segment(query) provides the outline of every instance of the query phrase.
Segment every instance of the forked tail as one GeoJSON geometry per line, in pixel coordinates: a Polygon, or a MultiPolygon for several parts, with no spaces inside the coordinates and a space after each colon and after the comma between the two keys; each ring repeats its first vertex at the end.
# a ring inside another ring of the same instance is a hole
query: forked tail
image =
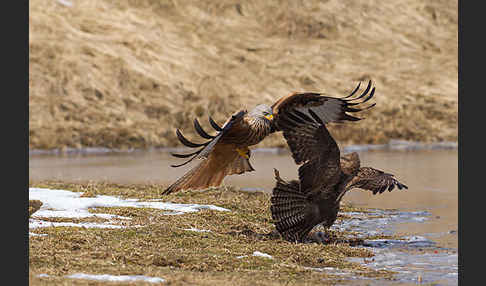
{"type": "Polygon", "coordinates": [[[222,167],[219,163],[211,162],[211,158],[205,159],[186,173],[166,189],[162,194],[164,195],[185,189],[191,189],[196,190],[201,189],[205,189],[209,187],[216,187],[221,185],[223,180],[227,175],[238,174],[254,170],[248,159],[238,156],[233,161],[228,164],[222,164],[222,167]]]}

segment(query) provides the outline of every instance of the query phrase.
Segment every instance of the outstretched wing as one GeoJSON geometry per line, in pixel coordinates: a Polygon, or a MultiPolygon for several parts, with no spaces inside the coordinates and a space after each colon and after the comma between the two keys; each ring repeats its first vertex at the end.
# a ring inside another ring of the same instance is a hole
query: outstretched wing
{"type": "Polygon", "coordinates": [[[308,192],[322,186],[334,185],[338,182],[340,174],[340,152],[336,143],[320,118],[313,110],[309,109],[308,112],[309,116],[297,110],[290,111],[283,113],[280,119],[280,125],[295,162],[298,165],[303,164],[299,168],[300,190],[304,193],[308,192]]]}
{"type": "Polygon", "coordinates": [[[299,168],[299,181],[286,182],[280,178],[277,169],[275,173],[277,183],[272,191],[271,206],[272,218],[279,233],[286,239],[290,241],[303,241],[315,225],[323,221],[323,218],[319,211],[319,202],[313,194],[334,190],[341,178],[340,161],[340,151],[335,141],[329,133],[323,122],[312,110],[308,110],[309,116],[299,111],[295,110],[283,114],[280,120],[282,130],[296,164],[302,164],[299,168]]]}
{"type": "Polygon", "coordinates": [[[375,87],[371,88],[372,84],[370,80],[368,85],[361,95],[354,97],[360,87],[361,82],[348,96],[340,98],[325,96],[319,93],[293,93],[287,96],[281,98],[271,106],[274,118],[273,122],[275,131],[281,130],[280,122],[282,115],[292,110],[296,110],[309,116],[310,116],[309,110],[311,110],[319,117],[323,124],[331,122],[356,121],[362,119],[349,114],[362,111],[373,107],[375,103],[365,107],[359,107],[357,106],[370,100],[374,95],[375,91],[375,87]]]}
{"type": "Polygon", "coordinates": [[[184,145],[191,148],[201,148],[194,152],[186,154],[171,153],[172,156],[179,158],[191,158],[181,164],[171,165],[171,167],[179,167],[187,164],[196,158],[207,158],[209,154],[219,142],[219,144],[225,143],[223,138],[228,137],[233,139],[238,137],[246,138],[247,128],[248,130],[247,124],[243,119],[247,111],[243,110],[235,114],[221,127],[209,116],[209,123],[218,133],[215,135],[210,135],[202,128],[197,119],[194,119],[194,125],[195,129],[200,136],[205,139],[209,139],[208,141],[201,143],[195,143],[185,138],[179,129],[176,130],[176,134],[180,142],[184,145]]]}
{"type": "Polygon", "coordinates": [[[193,148],[200,148],[194,152],[187,154],[178,154],[172,153],[173,157],[184,158],[190,158],[186,161],[177,165],[170,165],[173,167],[179,167],[187,164],[197,158],[205,159],[187,172],[175,182],[166,189],[162,194],[168,194],[183,189],[203,189],[212,186],[219,186],[226,175],[240,174],[254,170],[249,161],[250,153],[248,148],[245,156],[241,156],[236,151],[236,144],[240,141],[245,141],[249,132],[248,124],[244,118],[247,111],[241,111],[233,115],[221,128],[210,116],[209,121],[211,125],[218,133],[215,135],[211,135],[204,131],[197,120],[194,120],[194,126],[198,134],[202,137],[209,140],[203,143],[194,143],[183,136],[180,130],[176,130],[177,137],[183,145],[193,148]]]}
{"type": "Polygon", "coordinates": [[[356,176],[348,183],[347,190],[354,188],[359,188],[372,191],[373,194],[382,193],[386,190],[391,191],[396,187],[401,190],[402,189],[408,189],[408,187],[395,179],[393,174],[386,173],[380,170],[375,169],[370,167],[361,167],[358,172],[356,176]]]}

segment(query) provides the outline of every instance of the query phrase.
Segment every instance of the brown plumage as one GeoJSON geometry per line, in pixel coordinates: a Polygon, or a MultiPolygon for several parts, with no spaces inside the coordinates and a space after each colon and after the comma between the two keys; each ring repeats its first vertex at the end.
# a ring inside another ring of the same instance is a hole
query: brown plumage
{"type": "Polygon", "coordinates": [[[323,121],[313,110],[308,110],[309,116],[295,110],[281,117],[280,126],[291,151],[296,164],[301,165],[298,170],[299,180],[294,180],[287,182],[280,178],[278,171],[275,168],[276,185],[273,190],[271,201],[271,213],[277,230],[286,240],[302,242],[316,225],[321,224],[325,227],[330,227],[335,221],[340,208],[340,202],[344,194],[352,188],[361,188],[381,193],[386,189],[390,191],[396,186],[400,189],[408,187],[400,183],[390,174],[368,167],[360,167],[359,157],[357,153],[352,153],[341,157],[339,148],[327,129],[323,121]]]}
{"type": "Polygon", "coordinates": [[[202,159],[202,161],[166,189],[162,194],[168,194],[183,189],[202,189],[212,186],[219,186],[227,175],[240,174],[254,170],[249,161],[251,154],[248,147],[259,143],[272,132],[281,131],[281,119],[291,115],[296,112],[310,117],[309,110],[319,117],[323,123],[333,122],[356,121],[361,119],[349,114],[354,113],[373,107],[374,103],[363,108],[354,107],[366,102],[374,96],[375,88],[371,88],[371,80],[360,96],[354,96],[359,89],[360,83],[348,96],[340,98],[330,97],[317,93],[293,93],[278,100],[271,106],[262,104],[257,106],[249,112],[245,110],[240,111],[227,120],[225,124],[221,127],[209,116],[210,125],[219,133],[211,135],[204,131],[196,118],[194,122],[195,129],[202,138],[210,140],[203,143],[194,143],[185,138],[180,131],[176,130],[179,141],[185,146],[199,149],[193,153],[185,154],[171,154],[179,158],[190,158],[186,161],[178,165],[171,165],[177,167],[185,165],[195,159],[202,159]]]}

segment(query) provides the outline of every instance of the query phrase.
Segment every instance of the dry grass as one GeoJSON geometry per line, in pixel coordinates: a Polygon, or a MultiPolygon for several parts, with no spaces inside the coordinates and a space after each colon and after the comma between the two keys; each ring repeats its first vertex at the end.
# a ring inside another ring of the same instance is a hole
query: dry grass
{"type": "Polygon", "coordinates": [[[28,215],[30,218],[32,214],[39,210],[43,203],[41,201],[37,200],[29,200],[28,213],[28,215]]]}
{"type": "MultiPolygon", "coordinates": [[[[337,139],[344,143],[384,143],[393,138],[430,142],[457,140],[457,54],[458,48],[457,1],[446,0],[426,1],[411,0],[323,1],[237,1],[233,0],[215,1],[140,0],[122,1],[73,1],[72,8],[55,1],[31,0],[29,4],[29,147],[37,149],[90,147],[137,148],[172,146],[178,145],[173,129],[182,127],[185,134],[192,135],[191,119],[211,114],[220,124],[232,113],[242,108],[250,108],[259,103],[270,103],[292,91],[319,91],[335,96],[345,95],[354,88],[357,81],[372,78],[377,88],[376,108],[366,116],[366,121],[334,129],[337,139]]],[[[261,146],[283,146],[282,136],[271,136],[261,146]]]]}
{"type": "MultiPolygon", "coordinates": [[[[290,243],[271,233],[274,228],[269,211],[269,194],[241,192],[231,188],[214,188],[198,192],[179,192],[168,196],[165,200],[180,203],[207,203],[229,208],[232,212],[222,212],[206,210],[180,215],[163,215],[166,211],[147,208],[97,208],[90,211],[121,215],[133,218],[127,224],[140,226],[121,229],[92,229],[69,227],[49,227],[36,229],[34,233],[42,233],[48,236],[32,236],[29,240],[29,268],[31,285],[66,285],[71,283],[83,285],[103,285],[107,283],[67,279],[63,276],[79,272],[94,274],[132,275],[145,275],[165,278],[168,285],[308,285],[316,284],[332,285],[343,278],[328,271],[319,272],[308,268],[333,267],[358,277],[362,276],[389,279],[394,273],[387,271],[370,269],[360,264],[346,261],[347,257],[370,257],[374,254],[368,249],[351,247],[363,240],[343,238],[351,233],[331,231],[332,243],[326,245],[314,243],[306,244],[290,243]],[[273,255],[273,260],[250,256],[255,250],[273,255]],[[212,232],[196,232],[184,230],[192,227],[208,230],[212,232]],[[49,274],[48,278],[36,277],[40,273],[49,274]],[[236,258],[246,254],[247,258],[236,258]]],[[[101,194],[143,199],[150,199],[163,190],[163,186],[151,185],[124,185],[104,183],[68,184],[60,182],[31,182],[29,186],[59,188],[75,191],[91,191],[90,195],[101,194]]],[[[360,211],[360,209],[344,206],[342,211],[360,211]]],[[[73,222],[87,221],[87,219],[72,219],[73,222]]],[[[339,219],[349,219],[343,215],[339,219]]]]}

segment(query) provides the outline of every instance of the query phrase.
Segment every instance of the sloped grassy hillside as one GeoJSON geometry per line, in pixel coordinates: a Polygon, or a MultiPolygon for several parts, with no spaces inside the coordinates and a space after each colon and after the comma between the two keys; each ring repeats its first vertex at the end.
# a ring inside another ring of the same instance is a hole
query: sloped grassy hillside
{"type": "MultiPolygon", "coordinates": [[[[178,146],[174,128],[182,128],[187,137],[193,137],[192,119],[199,116],[207,127],[206,116],[210,113],[220,124],[234,112],[242,108],[249,109],[259,103],[270,103],[293,91],[307,91],[324,92],[333,96],[343,96],[353,90],[357,83],[371,78],[375,82],[377,107],[363,116],[366,120],[343,127],[331,126],[332,132],[341,143],[384,143],[391,139],[426,141],[457,141],[458,42],[457,1],[380,0],[354,1],[335,0],[271,1],[202,0],[190,1],[144,0],[51,1],[31,0],[29,6],[29,147],[35,149],[96,147],[135,148],[178,146]]],[[[272,136],[260,146],[282,146],[284,142],[281,136],[272,136]]]]}

